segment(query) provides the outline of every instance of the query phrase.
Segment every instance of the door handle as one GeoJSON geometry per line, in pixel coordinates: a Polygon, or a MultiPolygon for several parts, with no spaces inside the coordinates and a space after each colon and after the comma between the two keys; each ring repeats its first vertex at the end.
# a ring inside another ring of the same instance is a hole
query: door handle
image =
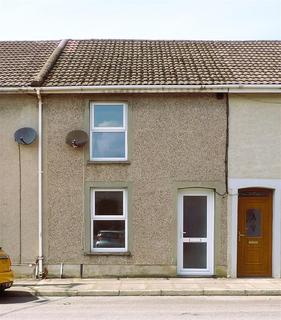
{"type": "Polygon", "coordinates": [[[238,238],[239,236],[239,241],[240,243],[240,238],[245,236],[245,234],[242,234],[239,230],[238,235],[239,233],[238,238]]]}

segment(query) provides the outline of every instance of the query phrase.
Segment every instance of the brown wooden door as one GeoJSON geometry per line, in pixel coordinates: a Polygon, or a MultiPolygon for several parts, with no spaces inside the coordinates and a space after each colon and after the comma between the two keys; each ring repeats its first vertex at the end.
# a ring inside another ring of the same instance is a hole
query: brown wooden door
{"type": "Polygon", "coordinates": [[[239,191],[238,210],[238,258],[237,275],[240,277],[268,277],[272,276],[272,191],[267,189],[243,189],[239,191]]]}

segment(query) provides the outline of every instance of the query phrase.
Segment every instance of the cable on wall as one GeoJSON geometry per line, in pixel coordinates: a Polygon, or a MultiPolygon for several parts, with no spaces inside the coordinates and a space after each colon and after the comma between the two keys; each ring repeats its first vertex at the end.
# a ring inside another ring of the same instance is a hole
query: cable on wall
{"type": "Polygon", "coordinates": [[[18,144],[18,154],[19,172],[19,262],[21,265],[22,261],[22,174],[21,155],[21,146],[22,145],[18,144]]]}

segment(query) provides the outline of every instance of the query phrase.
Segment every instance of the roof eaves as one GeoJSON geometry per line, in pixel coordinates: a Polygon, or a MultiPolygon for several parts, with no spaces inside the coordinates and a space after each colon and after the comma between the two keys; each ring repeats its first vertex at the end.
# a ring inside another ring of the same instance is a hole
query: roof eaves
{"type": "Polygon", "coordinates": [[[41,86],[35,87],[0,87],[0,94],[12,94],[36,93],[37,88],[43,94],[62,94],[81,93],[85,94],[92,93],[145,93],[159,93],[163,92],[170,93],[176,93],[209,92],[218,93],[216,92],[235,93],[281,93],[281,84],[255,85],[241,85],[226,84],[222,85],[131,85],[91,86],[72,86],[42,87],[41,86]]]}
{"type": "Polygon", "coordinates": [[[180,92],[184,93],[193,92],[243,92],[247,93],[256,92],[260,92],[281,93],[281,84],[269,85],[254,85],[236,84],[238,85],[230,84],[223,84],[221,85],[121,85],[87,86],[65,86],[43,87],[39,88],[41,92],[46,94],[59,93],[127,93],[143,93],[147,92],[154,93],[165,92],[176,93],[180,92]]]}

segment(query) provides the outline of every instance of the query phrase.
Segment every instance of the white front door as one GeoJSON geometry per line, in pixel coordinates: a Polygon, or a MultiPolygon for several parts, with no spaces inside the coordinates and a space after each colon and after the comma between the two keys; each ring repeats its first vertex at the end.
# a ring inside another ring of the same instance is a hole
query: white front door
{"type": "Polygon", "coordinates": [[[212,190],[204,189],[187,189],[180,192],[178,198],[178,266],[177,264],[178,274],[183,275],[205,276],[214,274],[214,193],[212,190]]]}

